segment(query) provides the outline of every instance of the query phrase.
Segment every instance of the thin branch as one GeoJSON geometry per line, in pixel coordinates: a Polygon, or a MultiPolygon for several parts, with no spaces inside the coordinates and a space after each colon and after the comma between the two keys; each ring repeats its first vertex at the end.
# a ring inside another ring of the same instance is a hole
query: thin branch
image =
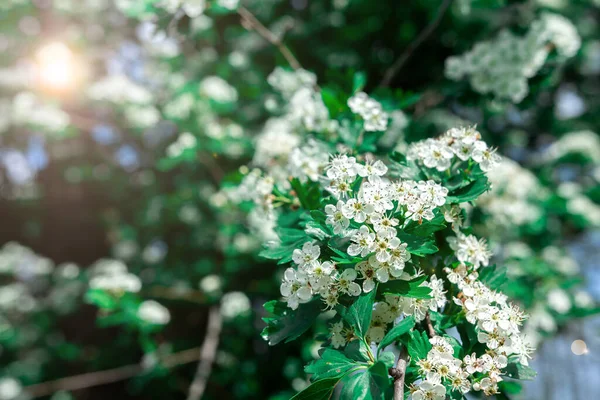
{"type": "MultiPolygon", "coordinates": [[[[132,364],[108,370],[82,374],[41,383],[25,387],[24,390],[32,398],[47,396],[61,390],[72,391],[113,383],[131,378],[143,372],[145,368],[140,364],[132,364]]],[[[199,360],[199,348],[193,348],[166,356],[162,361],[162,365],[167,368],[171,368],[199,360]]]]}
{"type": "Polygon", "coordinates": [[[253,29],[266,40],[276,47],[294,70],[301,69],[302,67],[299,62],[286,45],[282,42],[281,38],[276,35],[261,23],[250,11],[244,7],[240,6],[238,9],[238,14],[242,17],[243,21],[247,23],[249,27],[253,29]]]}
{"type": "Polygon", "coordinates": [[[430,338],[432,338],[437,335],[436,334],[434,327],[433,327],[429,312],[427,312],[425,316],[425,324],[427,329],[427,333],[430,338]]]}
{"type": "Polygon", "coordinates": [[[207,382],[212,370],[212,366],[215,359],[217,350],[219,343],[219,338],[222,326],[222,320],[218,306],[214,306],[210,309],[208,319],[207,330],[204,341],[200,350],[199,364],[193,381],[189,389],[187,400],[200,400],[206,388],[207,382]]]}
{"type": "Polygon", "coordinates": [[[395,368],[390,368],[390,374],[394,380],[393,385],[394,389],[394,393],[393,400],[404,400],[404,386],[406,371],[408,363],[408,356],[407,352],[405,352],[403,347],[401,347],[399,357],[395,368]]]}
{"type": "Polygon", "coordinates": [[[435,18],[434,18],[418,36],[406,49],[388,70],[385,72],[384,77],[378,86],[384,87],[389,86],[395,76],[400,70],[412,55],[415,50],[433,33],[441,21],[444,15],[452,2],[452,0],[444,0],[440,7],[435,18]]]}

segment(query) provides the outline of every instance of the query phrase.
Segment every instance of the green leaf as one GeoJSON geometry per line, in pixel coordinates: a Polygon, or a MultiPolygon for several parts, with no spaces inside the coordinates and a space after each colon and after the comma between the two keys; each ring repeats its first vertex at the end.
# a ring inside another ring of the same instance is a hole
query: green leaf
{"type": "Polygon", "coordinates": [[[353,86],[352,93],[356,93],[360,91],[362,91],[365,86],[367,81],[367,77],[365,72],[361,71],[354,73],[353,80],[353,86]]]}
{"type": "Polygon", "coordinates": [[[409,332],[415,325],[415,321],[412,316],[408,316],[390,330],[384,337],[378,347],[380,350],[391,344],[395,341],[401,336],[409,332]]]}
{"type": "Polygon", "coordinates": [[[393,352],[389,351],[384,351],[386,352],[381,353],[378,358],[377,361],[381,361],[387,368],[391,368],[395,366],[396,357],[393,352]]]}
{"type": "Polygon", "coordinates": [[[344,311],[343,317],[354,329],[356,334],[363,338],[369,328],[371,320],[374,300],[377,288],[374,288],[371,292],[367,293],[363,292],[353,304],[344,311]]]}
{"type": "Polygon", "coordinates": [[[451,192],[446,200],[447,204],[467,202],[476,200],[480,195],[489,190],[491,186],[486,176],[482,176],[464,187],[451,192]]]}
{"type": "Polygon", "coordinates": [[[302,391],[297,394],[290,399],[292,400],[327,400],[331,398],[334,389],[340,379],[338,378],[327,378],[315,382],[302,391]]]}
{"type": "Polygon", "coordinates": [[[351,369],[357,366],[355,362],[347,357],[341,352],[327,347],[321,355],[321,358],[313,362],[304,368],[307,374],[312,374],[311,380],[316,381],[324,379],[337,377],[338,379],[345,374],[351,369]]]}
{"type": "Polygon", "coordinates": [[[85,295],[85,299],[87,303],[95,305],[99,308],[103,309],[112,310],[118,307],[119,303],[118,299],[108,292],[100,289],[89,289],[85,295]]]}
{"type": "Polygon", "coordinates": [[[404,230],[405,232],[419,236],[429,236],[433,233],[440,230],[444,229],[446,226],[444,216],[441,212],[437,211],[436,212],[437,215],[430,221],[424,219],[420,225],[417,221],[411,221],[408,225],[404,230]]]}
{"type": "Polygon", "coordinates": [[[402,242],[407,244],[407,250],[412,254],[419,256],[423,256],[436,253],[439,249],[435,245],[435,244],[431,239],[414,235],[412,235],[402,231],[399,231],[397,235],[402,242]]]}
{"type": "Polygon", "coordinates": [[[343,386],[340,395],[340,399],[354,399],[359,400],[382,399],[385,390],[389,385],[388,369],[383,362],[379,361],[367,369],[362,369],[353,374],[348,375],[342,379],[343,386]]]}
{"type": "Polygon", "coordinates": [[[415,330],[410,333],[410,337],[408,342],[407,347],[409,354],[413,360],[418,360],[425,359],[428,353],[432,348],[427,335],[425,332],[415,330]]]}
{"type": "Polygon", "coordinates": [[[505,370],[506,371],[505,375],[509,377],[514,379],[525,380],[533,380],[537,375],[536,371],[529,367],[517,362],[513,362],[508,364],[505,370]]]}
{"type": "Polygon", "coordinates": [[[496,265],[484,267],[479,270],[479,279],[486,285],[491,289],[496,290],[500,289],[502,285],[506,282],[507,278],[507,269],[504,267],[499,267],[496,265]]]}
{"type": "Polygon", "coordinates": [[[329,88],[321,88],[321,95],[323,102],[327,108],[329,112],[330,117],[334,118],[341,113],[345,109],[345,105],[338,97],[335,91],[329,88]]]}
{"type": "Polygon", "coordinates": [[[296,339],[310,328],[321,311],[321,303],[319,299],[317,299],[305,304],[300,304],[297,310],[290,309],[284,302],[274,301],[267,302],[263,307],[269,312],[275,316],[262,318],[267,324],[261,335],[270,345],[275,345],[283,341],[286,343],[296,339]]]}
{"type": "Polygon", "coordinates": [[[291,185],[295,192],[303,208],[307,210],[313,210],[320,209],[320,188],[319,184],[310,181],[303,184],[298,178],[295,178],[290,181],[291,185]]]}
{"type": "Polygon", "coordinates": [[[371,358],[370,357],[371,352],[364,341],[359,339],[355,339],[349,343],[344,352],[345,355],[351,359],[358,362],[369,362],[371,358]]]}
{"type": "Polygon", "coordinates": [[[502,381],[498,383],[498,386],[501,392],[507,394],[519,394],[522,390],[522,386],[519,382],[507,381],[502,381]]]}
{"type": "Polygon", "coordinates": [[[399,295],[404,297],[421,298],[426,299],[431,298],[431,291],[430,287],[420,286],[427,278],[425,274],[410,281],[394,280],[381,284],[381,291],[385,294],[399,295]]]}

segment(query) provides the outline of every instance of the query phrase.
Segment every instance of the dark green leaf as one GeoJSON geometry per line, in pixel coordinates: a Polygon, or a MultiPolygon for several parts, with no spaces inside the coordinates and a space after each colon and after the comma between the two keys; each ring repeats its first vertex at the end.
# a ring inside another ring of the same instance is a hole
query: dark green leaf
{"type": "Polygon", "coordinates": [[[420,331],[415,330],[410,333],[410,337],[408,342],[407,347],[409,354],[414,360],[418,360],[425,359],[428,353],[432,348],[428,338],[427,333],[420,331]]]}
{"type": "Polygon", "coordinates": [[[507,278],[506,276],[507,270],[505,267],[499,267],[494,265],[492,266],[484,267],[479,270],[479,279],[486,285],[490,288],[494,290],[500,289],[502,285],[506,282],[507,278]]]}
{"type": "Polygon", "coordinates": [[[263,306],[270,313],[275,315],[272,317],[266,317],[262,319],[268,324],[264,329],[261,334],[264,339],[268,341],[269,345],[275,345],[285,340],[286,343],[296,339],[310,328],[321,311],[321,301],[317,299],[305,304],[300,304],[297,310],[290,309],[285,303],[278,301],[270,301],[263,306]]]}
{"type": "Polygon", "coordinates": [[[381,285],[381,291],[385,294],[400,295],[405,297],[420,298],[425,298],[423,299],[431,298],[431,289],[428,287],[420,286],[427,278],[427,276],[423,275],[410,281],[396,280],[389,281],[381,285]]]}
{"type": "Polygon", "coordinates": [[[321,358],[313,362],[304,368],[307,374],[312,374],[311,380],[316,381],[327,378],[341,377],[351,369],[357,366],[355,362],[344,355],[342,352],[328,348],[327,347],[321,355],[321,358]]]}
{"type": "Polygon", "coordinates": [[[356,334],[363,338],[369,328],[371,320],[374,300],[377,287],[368,293],[362,293],[352,305],[345,310],[343,317],[354,329],[356,334]]]}
{"type": "Polygon", "coordinates": [[[415,321],[412,316],[408,316],[390,330],[384,337],[379,345],[379,349],[382,349],[391,344],[395,341],[401,336],[409,332],[415,325],[415,321]]]}
{"type": "Polygon", "coordinates": [[[490,189],[491,185],[488,181],[487,177],[483,176],[464,187],[451,192],[447,199],[447,204],[454,203],[459,203],[472,201],[476,200],[479,196],[485,192],[490,189]]]}
{"type": "Polygon", "coordinates": [[[431,239],[409,234],[402,231],[399,231],[397,235],[402,242],[407,244],[407,250],[412,254],[419,256],[423,256],[436,253],[439,250],[431,239]]]}
{"type": "Polygon", "coordinates": [[[339,381],[339,378],[327,378],[315,382],[302,391],[291,398],[291,400],[327,400],[331,398],[333,391],[335,387],[339,381]]]}
{"type": "Polygon", "coordinates": [[[522,364],[517,362],[507,364],[509,365],[506,368],[506,376],[514,379],[525,380],[533,380],[538,374],[531,368],[522,364]]]}

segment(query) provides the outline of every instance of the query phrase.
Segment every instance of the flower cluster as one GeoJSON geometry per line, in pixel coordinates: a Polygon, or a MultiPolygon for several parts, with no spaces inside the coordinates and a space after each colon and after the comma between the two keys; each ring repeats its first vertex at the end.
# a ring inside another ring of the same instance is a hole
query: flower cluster
{"type": "Polygon", "coordinates": [[[385,131],[388,125],[389,115],[385,112],[384,112],[380,103],[373,99],[363,92],[357,93],[348,100],[348,105],[353,113],[360,115],[364,121],[364,128],[366,132],[377,131],[385,131]]]}
{"type": "Polygon", "coordinates": [[[491,216],[494,224],[504,227],[524,225],[538,220],[542,216],[541,201],[547,196],[547,192],[542,186],[536,176],[530,171],[522,167],[518,163],[503,157],[496,168],[489,171],[488,177],[492,185],[492,190],[479,198],[477,203],[485,212],[491,216]]]}
{"type": "Polygon", "coordinates": [[[497,383],[502,381],[502,369],[507,366],[508,360],[505,356],[491,353],[477,357],[475,353],[465,356],[462,360],[454,357],[455,351],[449,340],[445,337],[435,336],[430,341],[432,348],[428,353],[426,358],[418,361],[419,373],[424,379],[410,388],[412,400],[438,399],[442,400],[446,398],[448,388],[463,395],[473,390],[482,391],[487,395],[497,394],[497,383]]]}
{"type": "Polygon", "coordinates": [[[407,159],[420,161],[428,168],[434,168],[441,172],[451,168],[453,161],[457,158],[463,161],[471,159],[478,164],[484,172],[490,171],[500,160],[500,156],[496,154],[496,150],[488,147],[486,143],[481,140],[481,135],[474,127],[453,128],[449,130],[444,134],[434,139],[428,139],[411,144],[407,153],[407,159]]]}
{"type": "MultiPolygon", "coordinates": [[[[454,302],[463,308],[468,322],[476,326],[478,341],[486,345],[488,355],[501,358],[502,364],[506,367],[506,360],[510,357],[517,357],[521,364],[528,365],[528,360],[531,349],[525,339],[520,333],[520,328],[525,318],[525,314],[516,306],[508,302],[507,296],[503,294],[490,289],[478,279],[478,273],[468,267],[463,263],[454,268],[446,268],[448,279],[460,288],[460,294],[454,298],[454,302]]],[[[489,387],[485,388],[486,392],[494,393],[497,389],[497,383],[501,380],[499,376],[500,370],[490,375],[489,387]]],[[[497,368],[503,368],[500,364],[497,368]]]]}
{"type": "Polygon", "coordinates": [[[141,287],[141,281],[137,276],[129,272],[126,265],[122,262],[117,260],[101,259],[95,263],[91,268],[91,278],[89,284],[90,288],[95,289],[99,289],[116,293],[129,292],[135,293],[140,291],[141,287]]]}
{"type": "Polygon", "coordinates": [[[356,158],[341,154],[333,157],[326,167],[326,188],[338,198],[336,204],[327,204],[324,208],[326,220],[334,234],[349,238],[350,243],[346,251],[350,257],[369,258],[356,264],[355,268],[339,272],[331,261],[319,262],[320,250],[318,245],[306,242],[302,248],[294,251],[293,261],[298,265],[298,270],[287,269],[280,291],[291,308],[295,309],[299,304],[309,302],[315,294],[319,294],[328,307],[335,307],[339,294],[359,295],[362,289],[355,281],[359,275],[363,279],[362,290],[368,293],[375,287],[375,283],[405,277],[404,268],[411,257],[406,244],[401,242],[397,230],[400,226],[400,218],[406,223],[433,219],[435,209],[445,204],[447,189],[432,181],[404,181],[390,182],[384,177],[388,169],[382,161],[359,163],[356,158]],[[362,179],[356,191],[352,189],[358,179],[362,179]]]}
{"type": "Polygon", "coordinates": [[[563,17],[555,14],[546,13],[539,19],[534,22],[526,35],[522,37],[516,35],[505,29],[494,39],[476,44],[472,50],[460,56],[454,56],[446,59],[445,74],[450,79],[459,80],[469,76],[471,85],[475,91],[484,94],[490,93],[499,98],[508,99],[515,103],[521,102],[529,92],[527,80],[536,75],[544,64],[551,50],[555,47],[560,57],[567,58],[575,55],[581,44],[581,40],[573,24],[563,17]]]}

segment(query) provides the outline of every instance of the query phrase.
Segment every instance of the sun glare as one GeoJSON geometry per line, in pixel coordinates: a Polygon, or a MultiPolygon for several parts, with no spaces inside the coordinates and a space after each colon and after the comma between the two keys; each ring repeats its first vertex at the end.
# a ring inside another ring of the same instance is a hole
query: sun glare
{"type": "Polygon", "coordinates": [[[76,62],[74,54],[65,44],[58,42],[54,42],[44,46],[37,52],[36,57],[38,68],[38,76],[39,82],[44,89],[56,92],[66,92],[72,90],[77,80],[77,73],[76,62]]]}

